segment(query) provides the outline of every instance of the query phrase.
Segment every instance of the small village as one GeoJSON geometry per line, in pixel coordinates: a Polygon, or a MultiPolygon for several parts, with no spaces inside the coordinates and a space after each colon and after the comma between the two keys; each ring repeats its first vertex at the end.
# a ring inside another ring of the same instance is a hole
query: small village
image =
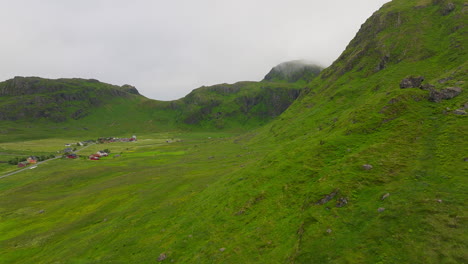
{"type": "MultiPolygon", "coordinates": [[[[66,148],[56,152],[63,155],[59,156],[54,155],[40,156],[30,156],[26,158],[16,158],[9,161],[9,164],[13,165],[17,165],[18,168],[24,168],[30,166],[31,169],[36,168],[36,163],[52,159],[62,158],[69,159],[74,159],[81,158],[93,161],[99,160],[104,157],[108,157],[111,151],[108,149],[100,150],[95,153],[91,154],[87,156],[81,156],[75,153],[81,150],[76,147],[85,147],[96,144],[105,144],[119,142],[136,142],[138,138],[134,135],[129,138],[101,137],[96,140],[90,140],[82,141],[75,143],[71,143],[65,144],[66,148]]],[[[116,156],[121,156],[117,154],[116,156]]]]}

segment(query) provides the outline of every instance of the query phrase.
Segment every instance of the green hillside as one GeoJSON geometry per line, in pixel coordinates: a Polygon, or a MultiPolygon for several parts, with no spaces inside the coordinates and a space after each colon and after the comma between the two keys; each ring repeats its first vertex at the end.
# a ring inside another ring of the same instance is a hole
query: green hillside
{"type": "Polygon", "coordinates": [[[181,130],[229,130],[244,131],[266,124],[287,109],[303,90],[308,88],[306,83],[240,82],[233,84],[222,84],[195,89],[185,97],[175,101],[162,101],[152,100],[140,95],[135,87],[127,85],[121,87],[100,82],[96,80],[72,79],[60,79],[54,80],[35,77],[17,77],[0,83],[0,141],[27,138],[57,137],[63,135],[89,136],[96,137],[108,134],[125,135],[130,133],[181,130]]]}
{"type": "MultiPolygon", "coordinates": [[[[218,125],[216,117],[230,112],[239,114],[229,120],[226,125],[238,126],[250,112],[257,118],[270,115],[273,108],[253,107],[246,113],[233,105],[251,105],[239,99],[244,91],[234,92],[236,85],[267,91],[265,84],[243,83],[200,88],[181,100],[165,104],[175,119],[194,130],[181,133],[172,131],[140,132],[137,143],[117,143],[91,146],[81,152],[86,155],[103,148],[110,148],[115,156],[98,161],[57,159],[30,170],[0,179],[0,262],[6,263],[468,263],[466,216],[468,156],[466,138],[468,127],[466,111],[467,105],[466,5],[462,0],[393,0],[368,19],[340,57],[311,82],[300,96],[285,112],[262,127],[235,136],[227,130],[209,131],[218,125]]],[[[45,141],[34,139],[0,143],[0,153],[54,150],[76,137],[69,131],[45,141]]],[[[126,106],[109,109],[109,113],[155,109],[156,102],[134,97],[142,102],[127,110],[126,106]]],[[[105,111],[76,121],[110,127],[105,111]]],[[[153,117],[139,116],[148,126],[157,115],[150,111],[143,111],[153,117]]],[[[122,123],[114,122],[116,129],[126,128],[122,123]]],[[[125,133],[141,128],[127,126],[125,133]]],[[[9,170],[0,166],[0,173],[9,170]]]]}

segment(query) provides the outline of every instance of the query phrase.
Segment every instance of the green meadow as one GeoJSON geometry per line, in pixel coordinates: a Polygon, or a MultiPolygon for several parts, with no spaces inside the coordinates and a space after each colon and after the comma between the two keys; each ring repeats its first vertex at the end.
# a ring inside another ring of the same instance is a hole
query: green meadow
{"type": "MultiPolygon", "coordinates": [[[[1,196],[1,216],[0,227],[2,252],[0,259],[2,263],[22,262],[25,258],[31,263],[127,263],[131,260],[142,263],[153,262],[159,253],[150,246],[154,243],[164,245],[161,240],[165,234],[164,229],[169,228],[187,202],[222,177],[258,159],[260,153],[252,153],[244,148],[242,144],[225,138],[226,134],[206,133],[185,135],[164,133],[151,135],[151,137],[141,136],[137,142],[100,144],[91,146],[82,152],[91,153],[104,147],[111,150],[111,155],[98,161],[92,161],[85,159],[60,159],[41,164],[35,170],[27,170],[3,179],[0,184],[1,196]]],[[[60,146],[69,139],[18,143],[19,147],[29,150],[40,149],[40,145],[44,143],[60,146]]],[[[194,230],[180,230],[180,236],[194,236],[194,230]]],[[[8,147],[9,143],[1,146],[8,147]]]]}

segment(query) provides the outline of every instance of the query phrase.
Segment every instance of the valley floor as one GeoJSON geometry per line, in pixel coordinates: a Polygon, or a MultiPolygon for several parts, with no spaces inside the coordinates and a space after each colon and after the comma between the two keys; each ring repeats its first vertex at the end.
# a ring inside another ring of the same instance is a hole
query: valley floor
{"type": "MultiPolygon", "coordinates": [[[[80,154],[92,153],[103,148],[111,149],[111,155],[98,161],[91,161],[87,159],[58,159],[42,164],[33,170],[27,170],[0,180],[0,263],[49,263],[152,263],[164,252],[171,259],[170,250],[163,251],[164,245],[175,239],[182,241],[197,239],[196,229],[179,230],[180,237],[168,237],[165,232],[176,219],[195,212],[181,214],[184,204],[215,182],[225,174],[235,172],[263,155],[262,150],[252,151],[242,144],[242,139],[228,138],[229,134],[212,133],[140,135],[137,142],[100,144],[91,146],[80,154]]],[[[65,142],[74,142],[73,139],[49,139],[14,143],[1,143],[0,148],[6,151],[13,149],[25,152],[52,151],[61,148],[65,142]]],[[[12,170],[10,165],[1,167],[2,174],[12,170]]],[[[219,252],[221,245],[212,245],[213,252],[219,252]]]]}

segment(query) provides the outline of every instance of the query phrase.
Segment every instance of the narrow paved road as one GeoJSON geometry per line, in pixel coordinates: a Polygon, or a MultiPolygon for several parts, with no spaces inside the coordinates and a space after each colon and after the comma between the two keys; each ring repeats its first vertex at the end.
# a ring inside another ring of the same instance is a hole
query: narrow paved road
{"type": "MultiPolygon", "coordinates": [[[[26,167],[6,174],[2,176],[0,176],[0,179],[3,178],[16,174],[29,169],[31,169],[34,167],[26,167]]],[[[32,166],[38,167],[37,166],[39,165],[49,161],[61,158],[63,156],[55,156],[57,157],[53,158],[39,162],[32,166]]],[[[96,144],[94,143],[89,145],[88,145],[80,149],[75,151],[74,153],[78,153],[80,151],[89,147],[90,146],[96,144]]]]}

